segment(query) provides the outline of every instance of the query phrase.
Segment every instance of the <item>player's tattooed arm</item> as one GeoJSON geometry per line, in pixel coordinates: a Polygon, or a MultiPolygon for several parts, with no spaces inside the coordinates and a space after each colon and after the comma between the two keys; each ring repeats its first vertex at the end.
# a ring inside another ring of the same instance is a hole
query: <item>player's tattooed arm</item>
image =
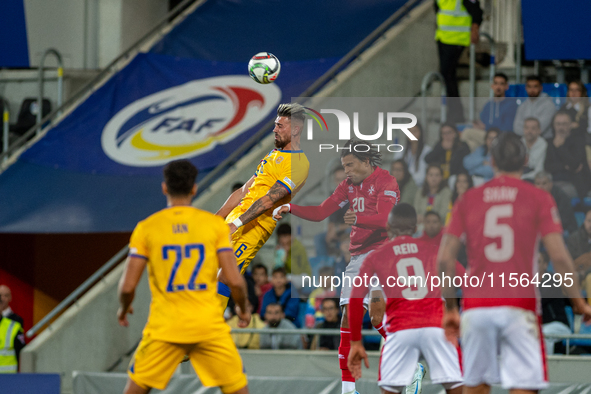
{"type": "Polygon", "coordinates": [[[289,194],[289,192],[284,186],[279,183],[275,183],[270,189],[267,194],[254,202],[251,206],[239,219],[242,221],[243,225],[251,221],[259,216],[269,209],[273,208],[274,204],[289,194]]]}

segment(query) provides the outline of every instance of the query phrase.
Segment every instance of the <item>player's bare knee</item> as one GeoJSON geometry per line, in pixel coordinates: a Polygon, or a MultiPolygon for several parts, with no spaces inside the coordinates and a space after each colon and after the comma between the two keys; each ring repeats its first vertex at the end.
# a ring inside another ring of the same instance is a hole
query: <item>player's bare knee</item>
{"type": "Polygon", "coordinates": [[[228,394],[249,394],[248,387],[249,386],[245,386],[239,390],[228,394]]]}
{"type": "Polygon", "coordinates": [[[464,387],[462,382],[457,382],[453,383],[448,383],[442,384],[447,394],[462,394],[463,389],[464,387]]]}

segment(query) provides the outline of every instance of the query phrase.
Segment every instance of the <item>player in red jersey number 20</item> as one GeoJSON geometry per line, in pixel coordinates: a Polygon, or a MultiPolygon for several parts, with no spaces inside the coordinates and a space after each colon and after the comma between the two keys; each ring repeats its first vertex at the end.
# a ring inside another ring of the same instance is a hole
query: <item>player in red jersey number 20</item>
{"type": "MultiPolygon", "coordinates": [[[[356,276],[365,257],[387,239],[386,226],[387,217],[391,209],[399,200],[399,188],[395,179],[387,171],[380,168],[381,154],[374,148],[367,150],[368,145],[360,141],[349,140],[341,152],[341,161],[347,178],[340,183],[331,196],[319,206],[300,206],[293,204],[287,204],[275,210],[274,217],[279,220],[282,214],[289,212],[298,217],[312,221],[321,221],[349,203],[349,208],[344,217],[345,223],[351,225],[350,245],[351,259],[346,269],[345,276],[352,278],[356,276]]],[[[339,362],[342,373],[342,393],[355,393],[355,382],[347,367],[347,359],[350,348],[350,334],[347,313],[351,287],[343,285],[340,304],[343,309],[341,328],[341,343],[339,349],[339,362]]],[[[369,309],[374,327],[385,337],[382,322],[385,306],[380,289],[372,292],[369,309]]]]}

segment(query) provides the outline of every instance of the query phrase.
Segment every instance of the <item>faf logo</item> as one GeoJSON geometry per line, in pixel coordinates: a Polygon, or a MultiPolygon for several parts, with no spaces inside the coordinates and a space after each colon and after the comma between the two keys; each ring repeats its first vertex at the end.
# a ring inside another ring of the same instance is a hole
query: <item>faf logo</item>
{"type": "Polygon", "coordinates": [[[101,141],[104,152],[113,160],[119,163],[131,166],[158,166],[175,159],[191,158],[212,150],[219,144],[230,141],[260,122],[275,109],[281,98],[281,90],[275,84],[263,85],[253,84],[249,76],[224,76],[197,80],[158,92],[133,102],[122,109],[108,122],[103,131],[101,141]]]}

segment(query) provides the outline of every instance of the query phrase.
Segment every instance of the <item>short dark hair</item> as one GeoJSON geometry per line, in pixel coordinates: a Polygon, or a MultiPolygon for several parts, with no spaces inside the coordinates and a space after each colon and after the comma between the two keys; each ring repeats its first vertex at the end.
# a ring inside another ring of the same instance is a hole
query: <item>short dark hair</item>
{"type": "MultiPolygon", "coordinates": [[[[280,303],[274,302],[272,302],[268,304],[267,303],[266,308],[267,308],[271,306],[277,306],[282,310],[280,311],[284,312],[283,307],[280,303]]],[[[266,309],[265,310],[266,312],[266,309]]]]}
{"type": "Polygon", "coordinates": [[[525,117],[524,123],[525,125],[525,122],[531,121],[535,121],[538,125],[539,128],[541,128],[541,125],[539,119],[535,117],[527,117],[526,119],[525,117]]]}
{"type": "Polygon", "coordinates": [[[233,184],[232,188],[232,192],[236,191],[237,190],[242,188],[243,187],[243,183],[239,182],[237,182],[233,184]]]}
{"type": "Polygon", "coordinates": [[[433,216],[437,217],[438,220],[441,221],[441,217],[436,211],[430,210],[431,211],[427,211],[424,215],[424,219],[425,219],[429,216],[433,216]]]}
{"type": "Polygon", "coordinates": [[[359,160],[363,162],[368,161],[372,167],[378,167],[381,163],[381,153],[376,149],[372,146],[365,142],[359,140],[351,139],[343,147],[340,155],[341,159],[349,155],[353,155],[359,160]],[[357,151],[356,149],[358,146],[362,146],[367,147],[368,150],[357,151]]]}
{"type": "Polygon", "coordinates": [[[526,149],[520,137],[511,132],[506,132],[498,136],[493,143],[491,151],[492,157],[494,158],[496,166],[499,170],[507,172],[513,172],[521,170],[525,164],[526,156],[526,149]]]}
{"type": "Polygon", "coordinates": [[[279,237],[283,235],[290,235],[292,234],[292,230],[290,225],[287,223],[283,223],[277,227],[277,236],[279,237]]]}
{"type": "Polygon", "coordinates": [[[495,73],[493,79],[499,77],[504,79],[506,83],[507,81],[508,83],[508,76],[504,73],[500,72],[496,72],[498,73],[495,73]]]}
{"type": "Polygon", "coordinates": [[[284,275],[285,276],[287,275],[286,270],[284,267],[277,267],[273,269],[272,274],[273,275],[277,273],[280,273],[284,275]]]}
{"type": "Polygon", "coordinates": [[[169,162],[164,168],[163,171],[164,181],[167,187],[169,195],[175,197],[190,195],[198,174],[198,170],[190,161],[183,159],[169,162]]]}
{"type": "Polygon", "coordinates": [[[415,208],[411,205],[407,203],[399,203],[393,207],[389,215],[388,219],[388,223],[390,228],[398,230],[402,232],[413,232],[416,227],[417,223],[417,214],[415,208]]]}
{"type": "Polygon", "coordinates": [[[302,123],[305,122],[305,117],[306,113],[305,108],[301,105],[297,103],[285,103],[279,105],[277,109],[277,115],[281,117],[287,117],[291,120],[292,118],[301,121],[302,123]]]}
{"type": "Polygon", "coordinates": [[[339,301],[337,299],[333,298],[324,298],[321,302],[321,306],[323,306],[326,301],[334,303],[335,308],[339,309],[339,301]]]}
{"type": "Polygon", "coordinates": [[[542,84],[542,80],[540,76],[538,75],[531,75],[526,78],[526,82],[531,81],[537,81],[541,84],[542,84]]]}
{"type": "Polygon", "coordinates": [[[265,271],[265,275],[268,275],[268,270],[266,266],[264,264],[258,263],[259,264],[255,264],[251,269],[251,272],[253,272],[258,269],[263,269],[265,271]]]}

